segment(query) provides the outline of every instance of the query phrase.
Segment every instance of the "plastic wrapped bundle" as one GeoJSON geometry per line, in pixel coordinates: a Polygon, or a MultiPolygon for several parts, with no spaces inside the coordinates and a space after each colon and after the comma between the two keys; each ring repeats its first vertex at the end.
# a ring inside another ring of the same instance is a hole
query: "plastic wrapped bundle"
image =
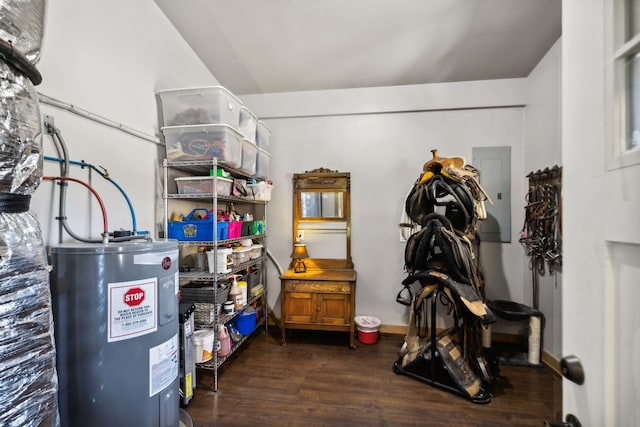
{"type": "Polygon", "coordinates": [[[56,398],[57,384],[49,276],[49,268],[38,222],[30,212],[13,214],[0,213],[0,426],[57,426],[58,422],[56,398]]]}
{"type": "Polygon", "coordinates": [[[42,176],[42,128],[37,94],[30,80],[6,63],[0,61],[0,193],[32,194],[37,188],[42,176]]]}
{"type": "Polygon", "coordinates": [[[43,36],[44,28],[45,0],[0,0],[0,38],[10,43],[27,58],[30,63],[35,64],[39,60],[43,36]]]}

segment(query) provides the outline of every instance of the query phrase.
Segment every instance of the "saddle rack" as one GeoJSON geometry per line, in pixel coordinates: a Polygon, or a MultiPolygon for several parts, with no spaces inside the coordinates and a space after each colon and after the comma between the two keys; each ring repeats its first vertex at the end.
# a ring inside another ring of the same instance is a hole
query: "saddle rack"
{"type": "MultiPolygon", "coordinates": [[[[427,350],[418,354],[415,360],[403,367],[402,364],[404,356],[400,356],[393,365],[393,371],[397,374],[402,374],[441,389],[469,399],[472,403],[485,404],[491,402],[491,396],[482,386],[476,394],[471,395],[460,385],[456,381],[451,370],[446,367],[444,359],[438,347],[438,335],[435,327],[438,301],[444,302],[447,306],[456,307],[446,293],[442,284],[438,284],[437,288],[423,300],[421,304],[428,304],[429,312],[425,324],[428,333],[429,345],[427,350]]],[[[458,316],[454,314],[454,328],[460,330],[458,316]]],[[[416,307],[417,311],[422,307],[416,307]]]]}

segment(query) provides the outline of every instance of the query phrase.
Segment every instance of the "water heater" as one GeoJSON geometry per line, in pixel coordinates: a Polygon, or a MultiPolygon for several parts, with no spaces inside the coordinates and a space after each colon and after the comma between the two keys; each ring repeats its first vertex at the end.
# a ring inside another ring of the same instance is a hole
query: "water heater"
{"type": "Polygon", "coordinates": [[[178,259],[178,250],[176,241],[133,241],[113,244],[62,244],[51,248],[51,277],[52,301],[59,382],[58,400],[62,426],[101,426],[174,427],[179,425],[179,390],[178,259]]]}

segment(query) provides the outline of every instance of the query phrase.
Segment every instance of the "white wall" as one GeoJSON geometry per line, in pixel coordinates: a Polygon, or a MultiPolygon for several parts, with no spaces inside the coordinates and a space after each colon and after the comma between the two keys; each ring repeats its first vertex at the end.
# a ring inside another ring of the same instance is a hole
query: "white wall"
{"type": "MultiPolygon", "coordinates": [[[[640,297],[640,223],[637,218],[640,207],[640,171],[639,152],[621,153],[626,131],[621,115],[626,113],[620,104],[623,92],[614,88],[614,78],[619,79],[629,68],[627,60],[614,61],[615,53],[625,42],[622,10],[625,4],[608,0],[563,2],[562,97],[562,154],[565,166],[563,171],[565,199],[564,222],[565,244],[563,306],[563,356],[574,355],[580,360],[585,376],[584,384],[578,385],[565,379],[563,383],[563,413],[577,415],[582,425],[625,427],[638,424],[640,395],[640,319],[637,302],[640,297]]],[[[633,86],[625,86],[624,91],[637,100],[633,86]]]]}
{"type": "MultiPolygon", "coordinates": [[[[216,80],[171,25],[152,0],[106,2],[95,0],[81,1],[58,0],[48,2],[42,58],[37,67],[43,76],[43,83],[36,88],[40,93],[51,96],[151,135],[158,135],[158,118],[155,91],[168,88],[217,84],[216,80]]],[[[68,146],[70,157],[106,167],[113,179],[124,188],[134,205],[139,230],[154,231],[156,203],[156,168],[158,156],[164,157],[163,149],[151,143],[73,115],[68,112],[41,104],[41,113],[53,116],[68,146]]],[[[95,201],[84,189],[72,183],[67,211],[73,231],[85,237],[98,237],[102,229],[102,220],[95,201]]],[[[91,182],[106,201],[110,228],[132,229],[131,217],[123,198],[110,184],[94,173],[92,178],[78,168],[73,168],[73,176],[91,182]]],[[[41,222],[46,243],[58,243],[57,206],[57,191],[50,182],[43,182],[33,197],[32,208],[41,222]]],[[[58,157],[49,136],[43,138],[44,154],[58,157]]],[[[45,174],[58,175],[58,166],[45,161],[45,174]]]]}
{"type": "MultiPolygon", "coordinates": [[[[394,301],[406,275],[403,271],[405,244],[399,240],[398,226],[406,194],[421,172],[423,163],[431,157],[430,149],[438,149],[441,156],[461,155],[470,160],[473,146],[511,146],[513,159],[521,159],[523,155],[523,109],[525,80],[512,80],[328,91],[242,96],[244,102],[271,127],[273,198],[269,205],[268,236],[270,249],[283,267],[288,265],[292,241],[292,174],[320,167],[350,172],[352,185],[352,255],[358,275],[356,298],[356,315],[376,315],[387,325],[406,325],[407,309],[394,301]]],[[[517,235],[522,219],[522,205],[512,203],[513,220],[511,244],[485,244],[481,250],[483,262],[492,268],[486,269],[488,297],[522,301],[522,275],[524,259],[517,235]]],[[[512,165],[513,194],[522,193],[522,164],[515,160],[512,165]]],[[[270,303],[278,309],[279,280],[272,269],[269,281],[270,303]]]]}
{"type": "MultiPolygon", "coordinates": [[[[527,78],[524,136],[524,154],[522,161],[525,174],[556,165],[562,166],[561,122],[561,58],[562,48],[561,40],[558,40],[527,78]]],[[[544,313],[546,321],[543,338],[543,348],[559,360],[561,356],[562,340],[561,330],[562,302],[562,273],[550,274],[547,269],[545,275],[538,276],[539,298],[539,309],[544,313]]],[[[524,303],[533,306],[532,273],[526,263],[523,275],[524,303]]],[[[525,204],[523,193],[518,193],[521,211],[525,204]]],[[[516,224],[519,231],[523,224],[516,224]]]]}

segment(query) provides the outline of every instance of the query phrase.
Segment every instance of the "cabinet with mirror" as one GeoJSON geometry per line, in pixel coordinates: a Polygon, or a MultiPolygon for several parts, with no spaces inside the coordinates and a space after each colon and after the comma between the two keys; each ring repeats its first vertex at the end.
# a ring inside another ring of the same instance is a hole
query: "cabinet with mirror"
{"type": "Polygon", "coordinates": [[[293,175],[293,218],[292,261],[289,270],[281,275],[281,327],[282,345],[286,342],[286,329],[320,330],[349,332],[349,346],[354,347],[355,327],[354,323],[356,274],[351,256],[350,181],[350,173],[320,168],[293,175]]]}

